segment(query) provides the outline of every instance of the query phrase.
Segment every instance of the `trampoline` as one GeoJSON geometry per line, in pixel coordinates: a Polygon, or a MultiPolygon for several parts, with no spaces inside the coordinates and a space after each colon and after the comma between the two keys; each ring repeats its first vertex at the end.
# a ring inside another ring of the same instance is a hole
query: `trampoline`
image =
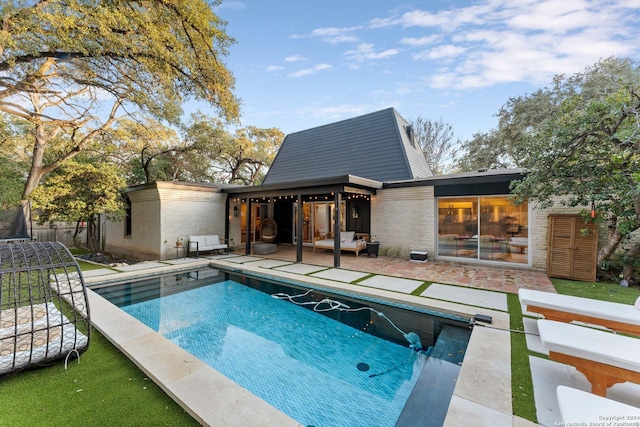
{"type": "Polygon", "coordinates": [[[25,369],[49,364],[69,356],[77,357],[88,348],[90,339],[90,315],[86,289],[80,269],[75,259],[63,244],[55,242],[40,243],[28,242],[0,244],[0,375],[10,374],[25,369]]]}

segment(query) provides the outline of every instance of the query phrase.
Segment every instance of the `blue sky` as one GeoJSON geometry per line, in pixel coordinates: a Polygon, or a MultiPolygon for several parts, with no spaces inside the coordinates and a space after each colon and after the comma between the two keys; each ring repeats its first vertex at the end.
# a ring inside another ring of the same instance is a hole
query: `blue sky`
{"type": "Polygon", "coordinates": [[[242,101],[242,126],[277,127],[287,134],[390,107],[409,120],[421,117],[451,124],[457,137],[467,139],[477,132],[485,132],[497,126],[496,112],[510,97],[530,93],[549,84],[555,74],[574,74],[610,55],[640,59],[640,0],[497,0],[475,1],[438,0],[413,2],[370,0],[247,0],[223,2],[215,11],[227,24],[227,34],[236,39],[224,61],[236,77],[236,94],[242,101]]]}

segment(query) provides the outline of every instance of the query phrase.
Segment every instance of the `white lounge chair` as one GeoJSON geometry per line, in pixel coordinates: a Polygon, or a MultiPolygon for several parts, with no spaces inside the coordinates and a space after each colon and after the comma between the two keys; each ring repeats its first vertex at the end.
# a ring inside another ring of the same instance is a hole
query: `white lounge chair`
{"type": "Polygon", "coordinates": [[[614,331],[640,335],[640,310],[632,305],[597,300],[525,289],[519,289],[519,300],[526,307],[526,311],[543,315],[546,319],[567,322],[577,321],[606,327],[614,331]]]}
{"type": "Polygon", "coordinates": [[[560,410],[560,414],[564,425],[571,425],[568,423],[574,423],[574,425],[607,425],[607,422],[617,421],[621,422],[638,422],[640,419],[640,408],[629,405],[565,386],[558,386],[557,391],[558,406],[560,410]]]}
{"type": "Polygon", "coordinates": [[[592,386],[591,393],[601,396],[606,397],[606,390],[614,384],[629,381],[640,384],[640,339],[619,335],[604,331],[581,326],[544,319],[537,320],[540,338],[544,347],[549,351],[549,359],[573,366],[579,371],[583,373],[592,386]]]}

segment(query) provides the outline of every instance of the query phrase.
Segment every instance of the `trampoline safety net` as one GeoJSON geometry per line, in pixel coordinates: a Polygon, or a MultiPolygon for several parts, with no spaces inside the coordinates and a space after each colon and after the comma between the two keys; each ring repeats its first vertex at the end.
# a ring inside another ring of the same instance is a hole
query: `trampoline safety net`
{"type": "Polygon", "coordinates": [[[90,338],[90,316],[86,289],[80,269],[75,259],[63,244],[55,242],[0,244],[0,375],[5,375],[29,368],[49,364],[70,354],[76,356],[88,349],[90,338]]]}

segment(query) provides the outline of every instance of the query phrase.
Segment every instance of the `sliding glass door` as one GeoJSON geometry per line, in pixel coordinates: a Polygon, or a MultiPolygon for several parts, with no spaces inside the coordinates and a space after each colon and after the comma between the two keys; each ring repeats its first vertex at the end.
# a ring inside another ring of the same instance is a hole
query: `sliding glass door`
{"type": "Polygon", "coordinates": [[[529,260],[529,246],[528,207],[527,203],[516,206],[505,196],[482,196],[480,197],[447,197],[438,199],[438,234],[437,249],[439,257],[462,258],[491,261],[527,264],[529,260]]]}

